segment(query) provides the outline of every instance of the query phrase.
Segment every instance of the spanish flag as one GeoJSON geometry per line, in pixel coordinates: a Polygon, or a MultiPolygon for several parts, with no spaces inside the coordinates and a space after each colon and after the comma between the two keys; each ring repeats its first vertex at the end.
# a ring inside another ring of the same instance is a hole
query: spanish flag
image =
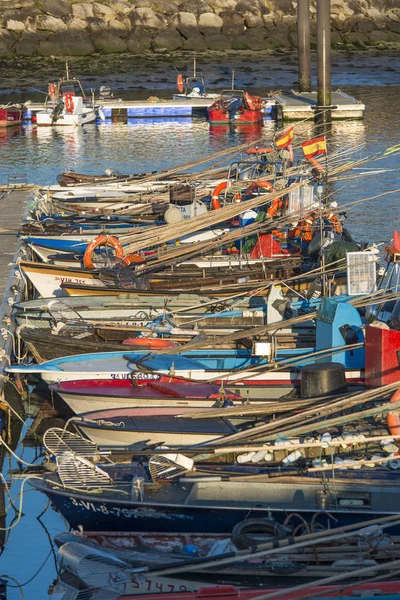
{"type": "Polygon", "coordinates": [[[294,127],[292,126],[280,137],[275,140],[275,146],[280,150],[281,150],[289,146],[293,139],[294,131],[294,127]]]}
{"type": "Polygon", "coordinates": [[[301,144],[304,154],[305,158],[310,158],[322,154],[326,154],[326,146],[325,137],[324,136],[312,139],[301,144]]]}

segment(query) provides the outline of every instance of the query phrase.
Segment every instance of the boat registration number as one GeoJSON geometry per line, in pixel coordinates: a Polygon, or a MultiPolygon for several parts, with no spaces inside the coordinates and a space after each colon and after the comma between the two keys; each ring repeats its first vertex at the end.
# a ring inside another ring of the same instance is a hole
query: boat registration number
{"type": "Polygon", "coordinates": [[[102,504],[96,506],[94,503],[82,500],[78,500],[72,497],[71,496],[70,500],[73,505],[90,511],[100,513],[106,515],[112,515],[118,517],[130,518],[135,516],[135,511],[132,509],[123,508],[115,507],[112,508],[102,504]]]}
{"type": "Polygon", "coordinates": [[[149,380],[158,380],[162,377],[160,375],[151,373],[133,372],[131,373],[111,373],[110,375],[111,379],[128,379],[149,380]]]}
{"type": "Polygon", "coordinates": [[[186,592],[190,590],[186,585],[173,583],[172,584],[171,580],[158,578],[150,579],[142,579],[136,578],[131,580],[130,587],[134,590],[142,592],[163,592],[167,593],[176,592],[186,592]]]}

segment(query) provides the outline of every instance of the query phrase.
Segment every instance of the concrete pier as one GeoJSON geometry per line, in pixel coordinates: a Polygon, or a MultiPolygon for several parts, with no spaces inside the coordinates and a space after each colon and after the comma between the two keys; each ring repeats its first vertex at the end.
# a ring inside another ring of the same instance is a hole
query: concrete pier
{"type": "MultiPolygon", "coordinates": [[[[13,337],[15,330],[15,324],[11,318],[12,304],[23,299],[25,288],[25,284],[18,268],[18,260],[22,255],[17,233],[20,228],[22,219],[25,213],[28,200],[32,190],[32,186],[17,186],[13,187],[1,186],[0,191],[0,212],[1,216],[0,235],[1,252],[0,257],[0,291],[2,300],[0,310],[0,327],[1,331],[0,342],[0,373],[3,374],[5,368],[9,363],[9,358],[13,351],[13,337]]],[[[0,379],[0,396],[2,392],[4,382],[0,379]]]]}

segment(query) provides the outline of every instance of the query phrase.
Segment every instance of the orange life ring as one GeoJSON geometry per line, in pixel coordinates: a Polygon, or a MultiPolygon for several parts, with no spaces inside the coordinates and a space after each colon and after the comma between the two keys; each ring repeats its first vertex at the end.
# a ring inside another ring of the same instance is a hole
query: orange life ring
{"type": "MultiPolygon", "coordinates": [[[[390,433],[394,436],[400,434],[400,415],[398,411],[388,413],[387,419],[387,423],[390,433]]],[[[390,402],[397,402],[400,398],[400,389],[398,389],[391,398],[390,402]]]]}
{"type": "Polygon", "coordinates": [[[54,83],[49,83],[48,88],[48,94],[52,97],[56,96],[55,95],[55,87],[54,83]]]}
{"type": "Polygon", "coordinates": [[[64,96],[65,106],[65,107],[68,113],[72,114],[74,109],[74,107],[73,98],[71,94],[67,94],[64,96]]]}
{"type": "Polygon", "coordinates": [[[266,154],[274,152],[272,151],[274,150],[270,147],[266,147],[260,148],[254,147],[256,148],[251,148],[245,151],[246,154],[256,155],[261,154],[266,154]]]}
{"type": "Polygon", "coordinates": [[[274,190],[273,189],[273,185],[271,182],[264,180],[259,180],[251,183],[245,191],[244,193],[244,197],[248,196],[256,190],[262,188],[264,188],[270,191],[274,190]]]}
{"type": "Polygon", "coordinates": [[[216,186],[212,194],[211,201],[212,206],[214,210],[220,209],[221,207],[220,203],[219,202],[219,196],[222,192],[224,190],[232,184],[228,181],[223,181],[216,186]]]}
{"type": "Polygon", "coordinates": [[[107,235],[108,234],[102,234],[89,243],[85,251],[83,261],[85,268],[92,269],[96,268],[93,262],[93,254],[94,250],[100,246],[104,245],[108,245],[112,246],[115,250],[115,255],[117,258],[124,259],[124,251],[122,246],[116,237],[107,235]]]}
{"type": "Polygon", "coordinates": [[[136,337],[138,338],[128,338],[121,343],[124,345],[128,345],[139,346],[151,349],[163,349],[174,348],[179,347],[177,343],[170,340],[166,340],[161,338],[142,338],[136,337]]]}
{"type": "Polygon", "coordinates": [[[283,207],[283,203],[282,199],[278,198],[275,198],[272,203],[271,207],[267,210],[267,214],[271,217],[273,217],[276,213],[279,210],[283,207]]]}
{"type": "Polygon", "coordinates": [[[177,79],[177,88],[180,93],[183,93],[184,89],[184,81],[182,75],[179,73],[178,72],[177,79]]]}

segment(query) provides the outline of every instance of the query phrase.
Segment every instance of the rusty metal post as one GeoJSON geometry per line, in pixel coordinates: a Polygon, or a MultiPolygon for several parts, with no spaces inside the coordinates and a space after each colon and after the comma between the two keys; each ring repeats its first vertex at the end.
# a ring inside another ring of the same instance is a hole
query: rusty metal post
{"type": "Polygon", "coordinates": [[[330,0],[317,0],[317,102],[318,106],[325,107],[331,106],[331,41],[330,18],[330,0]]]}
{"type": "Polygon", "coordinates": [[[311,64],[310,41],[310,17],[309,0],[298,0],[297,5],[297,26],[298,48],[298,69],[299,91],[302,92],[311,92],[311,64]]]}

